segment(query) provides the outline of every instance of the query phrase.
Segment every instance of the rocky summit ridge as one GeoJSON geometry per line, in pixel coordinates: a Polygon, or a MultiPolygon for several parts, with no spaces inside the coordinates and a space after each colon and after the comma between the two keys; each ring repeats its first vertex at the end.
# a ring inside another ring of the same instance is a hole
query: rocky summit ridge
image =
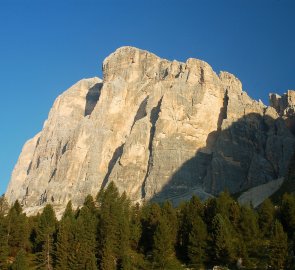
{"type": "Polygon", "coordinates": [[[281,97],[275,94],[270,94],[270,106],[266,106],[260,101],[253,100],[243,91],[241,82],[232,74],[222,71],[218,76],[206,62],[191,58],[184,63],[162,59],[149,52],[131,47],[123,47],[118,49],[103,61],[103,81],[98,78],[83,79],[71,87],[56,99],[41,132],[25,144],[13,172],[6,194],[7,199],[11,203],[18,199],[23,205],[28,214],[34,213],[50,202],[58,209],[63,209],[67,202],[71,199],[75,207],[81,205],[87,193],[94,195],[113,180],[121,192],[125,191],[132,201],[140,202],[144,200],[162,200],[169,199],[176,203],[189,198],[194,194],[204,198],[215,195],[226,189],[233,193],[238,193],[258,186],[276,182],[280,185],[285,174],[295,148],[294,126],[295,91],[289,91],[281,97]]]}

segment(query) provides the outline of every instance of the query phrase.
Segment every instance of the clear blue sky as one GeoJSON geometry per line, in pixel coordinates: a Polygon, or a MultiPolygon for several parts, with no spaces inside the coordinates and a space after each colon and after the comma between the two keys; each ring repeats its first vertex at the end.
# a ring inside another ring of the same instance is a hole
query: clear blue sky
{"type": "Polygon", "coordinates": [[[223,0],[180,0],[176,1],[170,0],[116,0],[95,1],[85,0],[76,1],[56,0],[0,0],[0,86],[1,90],[0,105],[0,194],[4,193],[12,171],[24,142],[40,130],[55,98],[62,92],[81,78],[96,76],[101,76],[101,67],[103,59],[117,48],[124,45],[129,45],[148,50],[164,58],[184,61],[190,57],[199,58],[209,63],[215,71],[226,70],[236,75],[242,82],[245,90],[253,97],[267,102],[269,92],[283,93],[288,89],[295,89],[295,0],[235,0],[231,1],[223,0]]]}

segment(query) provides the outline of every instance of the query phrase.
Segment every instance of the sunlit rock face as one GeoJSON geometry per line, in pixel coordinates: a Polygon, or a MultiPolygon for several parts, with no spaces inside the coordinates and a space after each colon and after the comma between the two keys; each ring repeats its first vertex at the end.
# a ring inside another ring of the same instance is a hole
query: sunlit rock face
{"type": "Polygon", "coordinates": [[[207,63],[196,59],[189,59],[184,63],[162,59],[151,53],[131,47],[122,47],[106,58],[103,64],[103,80],[96,78],[81,80],[57,98],[42,131],[26,143],[13,172],[6,196],[10,203],[17,199],[21,201],[28,213],[34,213],[47,203],[51,203],[61,210],[70,199],[76,207],[81,205],[85,196],[89,194],[95,195],[103,187],[112,181],[134,201],[171,199],[175,204],[195,194],[203,198],[217,194],[226,189],[233,193],[239,192],[283,177],[295,146],[295,139],[292,133],[292,124],[287,121],[294,116],[294,91],[287,91],[288,98],[271,95],[271,106],[267,107],[261,102],[253,100],[243,91],[241,82],[232,74],[222,71],[218,76],[207,63]]]}

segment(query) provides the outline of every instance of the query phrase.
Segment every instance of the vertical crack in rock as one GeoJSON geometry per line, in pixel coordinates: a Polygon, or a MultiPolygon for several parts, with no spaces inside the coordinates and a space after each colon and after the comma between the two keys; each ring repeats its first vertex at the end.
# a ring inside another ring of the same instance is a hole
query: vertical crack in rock
{"type": "Polygon", "coordinates": [[[61,156],[62,155],[66,152],[68,144],[68,141],[63,147],[61,152],[61,156]]]}
{"type": "Polygon", "coordinates": [[[55,168],[52,173],[48,182],[49,184],[55,175],[56,175],[57,169],[55,168]]]}
{"type": "Polygon", "coordinates": [[[205,80],[204,70],[205,69],[201,68],[200,77],[200,83],[203,84],[204,84],[205,80]]]}
{"type": "Polygon", "coordinates": [[[40,159],[40,155],[37,160],[36,169],[38,169],[40,165],[41,160],[40,159]]]}
{"type": "Polygon", "coordinates": [[[39,205],[41,205],[47,202],[47,190],[45,190],[44,193],[41,194],[39,201],[39,205]]]}
{"type": "Polygon", "coordinates": [[[27,171],[27,175],[29,175],[30,172],[32,167],[32,161],[31,161],[28,167],[27,171]]]}
{"type": "Polygon", "coordinates": [[[179,67],[179,71],[175,76],[175,78],[179,78],[182,73],[183,73],[182,66],[181,64],[179,67]]]}
{"type": "Polygon", "coordinates": [[[220,108],[220,112],[217,125],[217,131],[221,131],[222,124],[224,119],[227,119],[227,115],[228,101],[229,99],[228,94],[228,90],[226,90],[225,93],[223,100],[223,105],[221,109],[220,108]]]}
{"type": "Polygon", "coordinates": [[[142,193],[142,198],[144,198],[146,194],[145,190],[146,182],[148,176],[150,171],[150,168],[153,164],[152,156],[153,152],[152,146],[154,137],[155,135],[156,127],[156,123],[159,117],[160,110],[163,97],[164,96],[162,96],[158,103],[156,107],[155,107],[151,110],[150,119],[151,126],[150,131],[149,145],[148,147],[149,153],[149,157],[147,165],[147,171],[143,181],[141,193],[142,193]]]}
{"type": "Polygon", "coordinates": [[[104,189],[108,182],[108,179],[115,165],[121,156],[123,152],[123,150],[125,143],[124,143],[115,150],[111,159],[108,166],[108,170],[107,173],[104,178],[101,187],[101,189],[104,189]]]}
{"type": "Polygon", "coordinates": [[[148,97],[146,97],[141,103],[135,116],[133,123],[131,127],[130,132],[132,131],[133,127],[137,121],[143,118],[147,115],[146,110],[147,103],[148,97]]]}
{"type": "Polygon", "coordinates": [[[101,89],[103,85],[103,83],[98,83],[89,89],[89,90],[86,96],[86,100],[84,116],[87,116],[91,114],[95,107],[99,99],[101,91],[101,89]]]}
{"type": "Polygon", "coordinates": [[[39,145],[40,141],[40,137],[39,137],[36,143],[35,150],[39,145]]]}

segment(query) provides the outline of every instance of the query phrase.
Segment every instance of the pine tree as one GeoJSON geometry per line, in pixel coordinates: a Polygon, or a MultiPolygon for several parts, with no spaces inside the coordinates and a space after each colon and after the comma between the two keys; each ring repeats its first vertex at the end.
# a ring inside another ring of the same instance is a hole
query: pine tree
{"type": "Polygon", "coordinates": [[[204,216],[204,207],[200,200],[195,196],[193,196],[189,202],[183,204],[181,207],[179,218],[180,219],[179,224],[179,241],[178,245],[182,256],[185,261],[189,261],[188,254],[189,236],[192,230],[193,225],[194,227],[195,220],[199,218],[204,216]]]}
{"type": "Polygon", "coordinates": [[[288,247],[287,236],[283,229],[282,225],[281,224],[278,220],[276,220],[273,229],[269,247],[269,263],[272,268],[277,270],[284,269],[285,264],[286,262],[288,247]]]}
{"type": "Polygon", "coordinates": [[[105,190],[101,190],[97,197],[98,204],[100,205],[99,220],[98,233],[99,245],[98,250],[99,252],[98,257],[99,255],[100,270],[116,270],[118,263],[118,257],[119,249],[118,251],[119,235],[120,235],[117,216],[119,216],[119,193],[112,181],[105,190]]]}
{"type": "Polygon", "coordinates": [[[168,224],[169,222],[164,215],[159,220],[153,238],[153,246],[152,257],[153,265],[154,269],[168,270],[169,269],[173,270],[178,269],[181,267],[175,256],[175,252],[173,243],[174,241],[172,233],[171,228],[168,224]]]}
{"type": "Polygon", "coordinates": [[[214,218],[218,213],[217,199],[215,198],[211,198],[211,197],[207,199],[204,204],[204,220],[207,225],[208,231],[210,231],[211,232],[214,218]]]}
{"type": "Polygon", "coordinates": [[[247,206],[242,206],[241,209],[240,219],[239,228],[241,234],[245,241],[252,245],[252,241],[257,239],[258,235],[259,237],[259,232],[258,219],[254,209],[247,206]]]}
{"type": "Polygon", "coordinates": [[[22,208],[18,201],[16,201],[9,211],[7,216],[8,228],[8,243],[10,251],[10,255],[14,257],[15,257],[18,252],[22,249],[28,249],[29,243],[29,227],[28,220],[25,214],[22,213],[22,208]]]}
{"type": "Polygon", "coordinates": [[[162,215],[160,206],[156,203],[149,203],[151,204],[144,205],[142,209],[142,221],[141,219],[142,227],[142,234],[140,242],[140,246],[146,256],[150,254],[152,250],[153,246],[153,237],[158,223],[162,215]]]}
{"type": "Polygon", "coordinates": [[[126,270],[131,270],[132,267],[133,269],[131,257],[132,252],[131,247],[131,238],[130,231],[131,227],[130,222],[130,202],[127,198],[127,196],[125,192],[120,196],[119,201],[119,209],[120,209],[118,218],[119,234],[119,242],[118,265],[119,269],[126,270]]]}
{"type": "Polygon", "coordinates": [[[78,269],[93,270],[97,269],[96,256],[95,258],[96,248],[96,234],[97,222],[96,217],[92,210],[94,209],[87,207],[90,205],[86,204],[79,211],[77,219],[75,223],[74,235],[75,239],[75,248],[74,259],[72,259],[73,263],[70,269],[78,269]]]}
{"type": "Polygon", "coordinates": [[[232,229],[230,228],[230,224],[228,220],[220,214],[217,214],[214,218],[212,222],[212,233],[211,231],[213,256],[215,262],[224,264],[229,265],[234,262],[234,248],[232,240],[233,236],[232,235],[232,229]]]}
{"type": "Polygon", "coordinates": [[[3,214],[0,214],[0,269],[6,270],[8,267],[8,257],[9,251],[8,240],[8,236],[7,221],[3,214]]]}
{"type": "Polygon", "coordinates": [[[171,233],[171,237],[173,240],[173,246],[177,245],[176,244],[178,231],[179,224],[178,226],[178,221],[176,211],[174,207],[172,205],[170,201],[165,201],[162,206],[161,211],[162,211],[162,215],[168,220],[169,220],[168,227],[169,225],[171,233]]]}
{"type": "Polygon", "coordinates": [[[282,201],[281,210],[281,214],[282,224],[283,224],[286,231],[291,238],[295,232],[295,196],[290,194],[284,194],[282,201]]]}
{"type": "Polygon", "coordinates": [[[130,229],[130,203],[125,193],[120,196],[118,191],[114,184],[110,183],[105,190],[102,190],[97,197],[98,202],[100,206],[99,217],[99,224],[98,228],[99,234],[99,260],[101,269],[111,270],[112,269],[133,269],[134,265],[131,259],[132,255],[130,229]]]}
{"type": "Polygon", "coordinates": [[[142,225],[141,222],[142,213],[141,212],[141,208],[138,203],[134,205],[131,205],[130,212],[130,256],[131,264],[132,264],[130,269],[150,269],[144,265],[146,264],[146,263],[144,259],[144,255],[142,253],[140,249],[140,242],[143,231],[142,225]]]}
{"type": "Polygon", "coordinates": [[[191,228],[191,229],[189,233],[188,245],[187,249],[188,253],[188,257],[191,265],[196,266],[202,266],[206,260],[207,256],[206,255],[207,235],[207,231],[206,224],[205,224],[200,216],[198,216],[192,221],[191,228]]]}
{"type": "Polygon", "coordinates": [[[242,206],[241,208],[239,226],[238,230],[241,239],[244,243],[245,249],[244,259],[248,258],[249,259],[244,261],[251,267],[257,264],[261,255],[261,251],[263,251],[263,243],[259,237],[261,235],[259,230],[258,219],[257,214],[252,207],[246,206],[242,206]]]}
{"type": "Polygon", "coordinates": [[[139,244],[142,232],[141,219],[141,211],[140,206],[137,202],[137,204],[133,206],[131,206],[130,213],[130,241],[131,249],[135,251],[138,251],[139,249],[139,244]]]}
{"type": "Polygon", "coordinates": [[[56,219],[54,211],[51,205],[47,204],[45,207],[38,221],[37,236],[37,243],[38,247],[37,258],[37,265],[38,269],[42,269],[51,270],[53,269],[54,247],[54,239],[56,227],[56,219]]]}
{"type": "Polygon", "coordinates": [[[229,205],[229,212],[228,210],[229,215],[229,219],[235,230],[238,230],[240,218],[241,213],[241,209],[239,204],[235,201],[232,201],[229,205]]]}
{"type": "Polygon", "coordinates": [[[29,266],[28,256],[24,250],[22,248],[17,254],[15,260],[11,266],[11,270],[28,270],[30,269],[29,266]]]}
{"type": "Polygon", "coordinates": [[[219,213],[224,217],[228,218],[230,220],[230,214],[231,205],[234,204],[234,201],[230,195],[228,191],[224,191],[226,192],[221,192],[219,196],[217,197],[216,204],[216,208],[217,206],[216,212],[219,213]]]}
{"type": "Polygon", "coordinates": [[[71,270],[73,267],[73,255],[74,253],[73,249],[75,245],[74,240],[74,233],[75,219],[74,214],[72,208],[72,204],[70,200],[67,205],[61,221],[59,222],[57,235],[56,252],[56,270],[71,270]]]}
{"type": "Polygon", "coordinates": [[[269,237],[271,233],[274,220],[275,209],[270,199],[266,199],[261,205],[258,210],[258,214],[259,218],[258,219],[260,230],[262,234],[262,236],[267,237],[269,237]]]}

